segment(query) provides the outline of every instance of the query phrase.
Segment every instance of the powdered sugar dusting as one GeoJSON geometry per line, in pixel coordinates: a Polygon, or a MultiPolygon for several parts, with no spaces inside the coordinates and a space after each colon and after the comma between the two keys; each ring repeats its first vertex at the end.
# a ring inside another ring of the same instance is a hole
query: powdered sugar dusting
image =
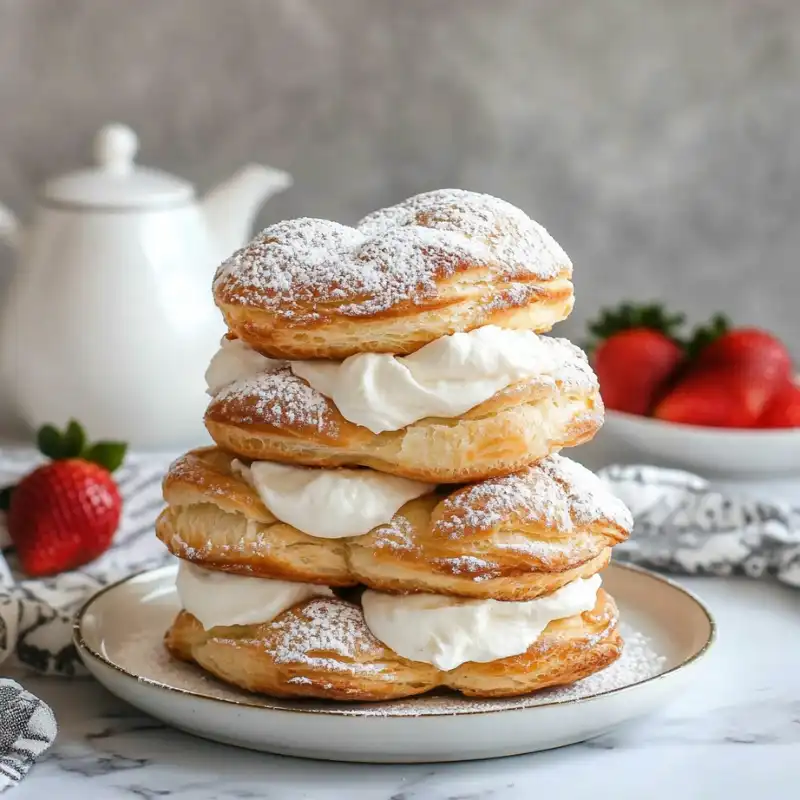
{"type": "Polygon", "coordinates": [[[595,544],[594,538],[588,534],[578,534],[565,538],[532,539],[520,533],[497,534],[492,540],[492,548],[513,554],[535,559],[546,565],[558,559],[565,559],[569,560],[587,549],[592,549],[595,544]]]}
{"type": "Polygon", "coordinates": [[[467,529],[488,532],[512,520],[523,523],[541,520],[545,525],[562,533],[569,533],[578,525],[587,525],[605,519],[628,533],[634,524],[628,508],[606,488],[598,477],[582,466],[560,455],[554,455],[522,471],[496,479],[487,480],[457,492],[444,500],[434,526],[435,531],[454,538],[464,535],[467,529]]]}
{"type": "Polygon", "coordinates": [[[530,219],[523,211],[509,203],[493,196],[459,189],[444,189],[424,193],[410,198],[397,205],[371,213],[359,223],[359,229],[368,235],[379,236],[396,227],[423,226],[440,231],[455,231],[473,241],[487,242],[492,254],[505,266],[507,275],[532,275],[543,279],[554,278],[562,271],[571,269],[571,263],[562,249],[541,225],[530,219]]]}
{"type": "Polygon", "coordinates": [[[335,671],[379,672],[383,669],[381,663],[359,663],[360,658],[380,658],[384,649],[367,628],[360,608],[346,602],[321,598],[306,603],[292,613],[278,618],[270,624],[270,630],[280,632],[266,648],[277,664],[292,664],[335,671]],[[323,652],[333,653],[335,658],[318,655],[323,652]]]}
{"type": "Polygon", "coordinates": [[[439,558],[432,560],[435,565],[443,567],[450,573],[467,577],[473,577],[474,581],[488,580],[499,576],[500,572],[497,564],[477,557],[466,555],[447,558],[439,558]]]}
{"type": "Polygon", "coordinates": [[[407,551],[411,552],[420,549],[415,542],[415,533],[412,523],[405,517],[397,513],[389,522],[373,530],[373,543],[376,548],[407,551]]]}
{"type": "MultiPolygon", "coordinates": [[[[275,709],[293,709],[309,713],[330,713],[348,716],[416,716],[446,714],[478,713],[530,707],[548,703],[578,700],[638,683],[660,674],[669,667],[666,657],[658,653],[649,637],[623,623],[619,627],[625,643],[621,657],[606,669],[572,685],[546,690],[527,696],[491,700],[469,699],[453,693],[432,694],[384,703],[340,704],[309,700],[281,700],[254,694],[225,685],[194,665],[172,659],[164,647],[161,632],[151,629],[131,635],[116,651],[113,660],[142,682],[162,688],[166,687],[230,702],[275,709]]],[[[291,678],[290,683],[305,684],[304,675],[291,678]]]]}
{"type": "MultiPolygon", "coordinates": [[[[259,522],[248,518],[244,535],[236,539],[232,533],[236,528],[227,528],[224,539],[222,535],[207,538],[201,545],[189,544],[179,535],[174,532],[170,544],[170,550],[180,558],[202,565],[210,560],[217,561],[220,554],[224,555],[223,564],[227,559],[231,563],[236,562],[236,574],[244,574],[256,572],[255,564],[247,563],[246,559],[253,556],[268,556],[275,548],[274,542],[266,536],[259,522]]],[[[220,563],[216,568],[223,568],[220,563]]]]}
{"type": "Polygon", "coordinates": [[[567,339],[540,335],[536,337],[537,346],[542,349],[543,380],[549,378],[564,391],[576,390],[584,392],[589,392],[598,388],[597,377],[588,362],[587,356],[582,350],[567,339]]]}
{"type": "Polygon", "coordinates": [[[664,671],[666,662],[666,657],[657,653],[653,648],[651,640],[641,633],[621,625],[620,632],[624,641],[623,655],[616,662],[607,668],[574,684],[549,690],[545,694],[548,701],[556,700],[561,701],[576,699],[590,695],[599,694],[641,682],[664,671]]]}
{"type": "Polygon", "coordinates": [[[249,424],[256,423],[269,424],[279,428],[290,428],[307,427],[334,436],[339,430],[326,398],[285,367],[274,372],[263,373],[231,384],[222,390],[211,403],[211,407],[226,407],[226,414],[235,424],[249,424]]]}
{"type": "Polygon", "coordinates": [[[633,518],[627,506],[615,495],[611,492],[600,478],[584,466],[564,456],[556,454],[545,460],[540,466],[550,479],[559,484],[568,498],[573,518],[581,522],[590,522],[599,518],[604,518],[628,531],[633,527],[633,518]]]}
{"type": "Polygon", "coordinates": [[[225,290],[232,299],[268,309],[279,317],[290,318],[300,316],[310,321],[318,316],[314,309],[318,304],[345,316],[361,316],[379,313],[406,301],[419,301],[436,293],[436,279],[472,265],[490,266],[494,259],[486,245],[451,231],[438,231],[423,227],[401,228],[387,231],[378,237],[369,238],[359,231],[330,221],[304,218],[285,221],[267,228],[245,247],[235,253],[218,269],[214,284],[215,290],[225,290]],[[298,304],[309,306],[301,311],[298,304]]]}
{"type": "MultiPolygon", "coordinates": [[[[303,218],[284,221],[268,227],[219,266],[214,280],[214,293],[221,292],[230,300],[264,308],[283,318],[313,320],[319,316],[318,305],[343,316],[373,315],[409,301],[415,304],[436,293],[436,279],[479,265],[497,270],[502,278],[552,279],[563,273],[571,274],[571,262],[545,229],[513,205],[492,196],[460,190],[444,190],[415,196],[401,204],[369,215],[356,229],[326,220],[303,218]]],[[[503,306],[523,305],[532,298],[531,290],[526,287],[503,295],[503,306]]]]}

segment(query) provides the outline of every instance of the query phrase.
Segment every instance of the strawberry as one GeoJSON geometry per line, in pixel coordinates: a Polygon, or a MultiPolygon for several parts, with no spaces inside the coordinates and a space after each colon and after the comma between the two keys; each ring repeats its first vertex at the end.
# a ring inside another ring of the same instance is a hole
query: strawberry
{"type": "Polygon", "coordinates": [[[791,357],[785,345],[773,335],[761,329],[755,328],[742,328],[730,329],[724,317],[718,315],[712,319],[710,326],[702,327],[697,330],[687,347],[690,354],[695,356],[694,361],[698,369],[719,366],[746,367],[761,375],[761,379],[769,384],[774,391],[791,381],[792,367],[791,357]]]}
{"type": "Polygon", "coordinates": [[[675,328],[683,322],[683,315],[667,315],[659,305],[637,306],[625,304],[615,311],[604,310],[599,320],[590,324],[590,331],[602,341],[594,347],[592,362],[599,381],[602,398],[607,408],[637,414],[647,414],[684,358],[683,348],[674,335],[675,328]]]}
{"type": "Polygon", "coordinates": [[[691,359],[690,366],[674,388],[656,407],[654,414],[657,418],[678,423],[719,427],[750,428],[759,425],[760,418],[779,390],[790,381],[792,364],[787,350],[779,340],[763,330],[752,328],[730,329],[726,319],[719,315],[712,319],[710,325],[699,328],[686,346],[691,359]]]}
{"type": "Polygon", "coordinates": [[[654,417],[667,421],[684,424],[703,426],[741,428],[753,427],[772,396],[773,389],[762,380],[759,370],[746,366],[714,366],[706,367],[698,365],[690,370],[657,405],[654,411],[654,417]]]}
{"type": "Polygon", "coordinates": [[[800,428],[800,386],[790,381],[777,391],[757,421],[757,426],[763,428],[800,428]]]}
{"type": "Polygon", "coordinates": [[[122,507],[122,498],[111,474],[122,462],[126,449],[124,444],[104,441],[88,447],[82,427],[72,420],[63,434],[51,426],[43,426],[38,435],[39,449],[53,461],[36,469],[21,480],[17,486],[4,488],[0,501],[8,511],[8,531],[23,570],[30,576],[45,576],[76,568],[96,558],[108,548],[119,523],[122,507]]]}

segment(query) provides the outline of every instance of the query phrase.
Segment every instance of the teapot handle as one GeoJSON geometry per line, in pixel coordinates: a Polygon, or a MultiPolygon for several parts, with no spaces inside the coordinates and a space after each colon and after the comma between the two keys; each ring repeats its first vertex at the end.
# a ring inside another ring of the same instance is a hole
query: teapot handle
{"type": "Polygon", "coordinates": [[[0,241],[3,241],[10,246],[15,249],[19,246],[21,230],[18,219],[6,206],[0,204],[0,241]]]}

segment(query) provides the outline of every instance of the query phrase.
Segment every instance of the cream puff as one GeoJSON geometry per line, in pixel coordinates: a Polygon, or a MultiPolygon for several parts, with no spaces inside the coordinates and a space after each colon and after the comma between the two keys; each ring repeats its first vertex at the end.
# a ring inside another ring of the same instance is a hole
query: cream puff
{"type": "Polygon", "coordinates": [[[242,457],[324,467],[359,465],[417,480],[441,483],[463,483],[516,471],[557,451],[589,441],[602,424],[604,411],[596,378],[583,352],[566,340],[490,326],[444,337],[405,357],[368,353],[353,356],[342,362],[278,362],[264,357],[239,340],[225,340],[206,375],[212,399],[205,417],[206,427],[217,445],[242,457]]]}
{"type": "MultiPolygon", "coordinates": [[[[165,645],[174,657],[195,663],[219,679],[246,690],[281,698],[314,698],[344,701],[387,701],[418,695],[443,686],[474,697],[515,696],[582,679],[613,663],[622,652],[622,641],[617,629],[617,609],[611,596],[596,588],[588,603],[572,598],[561,606],[589,607],[582,612],[544,622],[559,611],[545,613],[521,607],[514,614],[506,608],[487,610],[482,605],[494,601],[461,601],[461,607],[444,597],[440,608],[431,607],[411,617],[413,624],[383,616],[385,631],[417,657],[403,656],[381,641],[371,629],[360,606],[331,596],[302,600],[267,622],[206,627],[189,611],[180,612],[165,637],[165,645]],[[464,627],[486,617],[499,621],[483,641],[464,627]],[[495,658],[493,654],[510,651],[514,654],[495,658]]],[[[588,597],[594,587],[578,587],[588,597]]],[[[528,606],[532,603],[506,604],[499,606],[528,606]]],[[[404,598],[389,598],[388,602],[404,602],[404,598]]]]}
{"type": "Polygon", "coordinates": [[[588,469],[557,455],[519,472],[456,489],[414,482],[366,470],[297,468],[268,462],[242,462],[217,448],[192,451],[173,464],[164,480],[164,495],[168,505],[157,520],[156,533],[174,555],[207,569],[336,587],[365,585],[384,592],[425,592],[510,601],[530,600],[554,591],[576,579],[590,577],[607,565],[612,547],[627,538],[633,524],[628,510],[588,469]]]}
{"type": "Polygon", "coordinates": [[[442,336],[487,325],[544,332],[568,316],[573,306],[572,267],[569,258],[543,227],[509,203],[488,195],[453,189],[425,193],[369,215],[354,228],[325,220],[303,218],[281,222],[269,227],[224,262],[216,272],[213,294],[231,332],[267,356],[286,359],[342,359],[361,352],[407,354],[442,336]]]}

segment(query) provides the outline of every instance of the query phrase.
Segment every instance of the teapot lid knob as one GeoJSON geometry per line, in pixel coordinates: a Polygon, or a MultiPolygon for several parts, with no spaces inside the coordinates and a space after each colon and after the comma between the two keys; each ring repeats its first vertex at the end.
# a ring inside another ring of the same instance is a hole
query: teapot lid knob
{"type": "Polygon", "coordinates": [[[133,163],[138,150],[138,137],[130,127],[117,123],[104,126],[97,134],[94,141],[93,151],[96,163],[103,169],[111,173],[119,175],[131,173],[133,167],[133,163]]]}
{"type": "Polygon", "coordinates": [[[62,208],[99,210],[112,209],[132,211],[172,207],[194,202],[194,191],[192,185],[183,180],[162,171],[141,166],[135,162],[139,144],[137,135],[130,127],[116,122],[100,128],[93,140],[94,166],[68,173],[50,180],[44,185],[41,195],[45,204],[62,208]]]}

